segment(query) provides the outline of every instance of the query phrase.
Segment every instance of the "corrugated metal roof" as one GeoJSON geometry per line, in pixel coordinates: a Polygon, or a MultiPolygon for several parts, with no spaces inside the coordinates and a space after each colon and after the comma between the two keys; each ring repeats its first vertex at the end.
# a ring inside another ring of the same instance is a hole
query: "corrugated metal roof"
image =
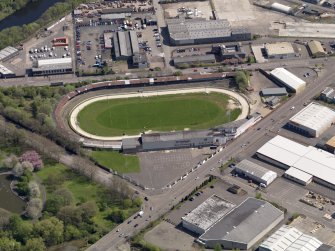
{"type": "Polygon", "coordinates": [[[301,125],[307,128],[317,131],[323,128],[326,128],[330,126],[332,122],[335,122],[335,111],[325,106],[323,106],[317,103],[312,102],[292,117],[289,121],[296,124],[301,125]]]}
{"type": "Polygon", "coordinates": [[[66,64],[70,64],[72,63],[72,59],[70,57],[68,58],[60,58],[48,59],[38,60],[38,67],[49,66],[49,65],[66,64]]]}
{"type": "Polygon", "coordinates": [[[324,54],[325,54],[325,52],[320,42],[315,40],[308,42],[308,46],[313,56],[314,55],[319,53],[324,54]]]}
{"type": "Polygon", "coordinates": [[[286,88],[266,88],[262,89],[262,95],[268,96],[273,95],[287,95],[287,93],[286,88]]]}
{"type": "Polygon", "coordinates": [[[236,167],[243,172],[252,174],[252,175],[260,178],[261,179],[268,181],[273,181],[277,175],[276,173],[261,166],[248,160],[245,159],[240,162],[236,164],[236,167]]]}
{"type": "Polygon", "coordinates": [[[276,43],[269,43],[265,44],[265,48],[269,56],[274,55],[292,54],[296,53],[295,52],[293,48],[291,43],[287,42],[280,42],[276,43]]]}
{"type": "Polygon", "coordinates": [[[335,156],[332,154],[317,148],[310,146],[305,146],[281,136],[277,135],[262,146],[257,152],[267,157],[284,164],[290,167],[293,167],[329,183],[335,185],[335,156]]]}
{"type": "Polygon", "coordinates": [[[270,72],[270,74],[279,80],[289,88],[293,90],[300,90],[298,89],[303,88],[306,86],[306,82],[296,76],[290,72],[283,68],[276,68],[270,72]]]}
{"type": "Polygon", "coordinates": [[[303,181],[307,183],[308,182],[312,179],[313,176],[309,174],[308,174],[305,172],[300,170],[293,167],[290,168],[284,173],[299,180],[303,181]]]}
{"type": "Polygon", "coordinates": [[[283,225],[283,226],[267,239],[260,245],[260,250],[264,249],[274,251],[314,251],[323,244],[319,240],[311,236],[304,234],[295,228],[287,225],[283,225]]]}

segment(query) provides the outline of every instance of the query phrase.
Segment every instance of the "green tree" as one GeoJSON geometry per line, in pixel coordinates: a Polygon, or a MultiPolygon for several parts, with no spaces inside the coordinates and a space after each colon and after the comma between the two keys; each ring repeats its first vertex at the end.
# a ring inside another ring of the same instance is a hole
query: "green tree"
{"type": "Polygon", "coordinates": [[[243,71],[238,71],[235,76],[235,81],[238,86],[239,90],[245,90],[247,87],[249,83],[248,75],[243,71]]]}
{"type": "Polygon", "coordinates": [[[10,219],[9,221],[8,228],[15,239],[16,240],[20,242],[24,242],[28,240],[31,236],[33,232],[33,227],[31,223],[27,221],[23,221],[19,216],[15,215],[13,215],[10,219]]]}
{"type": "Polygon", "coordinates": [[[214,251],[221,251],[222,249],[221,245],[219,243],[214,246],[214,251]]]}
{"type": "Polygon", "coordinates": [[[115,209],[109,214],[108,219],[109,219],[116,223],[122,223],[127,217],[126,213],[124,211],[117,209],[115,209]]]}
{"type": "Polygon", "coordinates": [[[67,225],[67,224],[71,224],[76,226],[80,226],[82,222],[82,218],[81,211],[77,208],[73,206],[64,206],[66,207],[62,207],[57,214],[57,217],[61,220],[67,225]]]}
{"type": "Polygon", "coordinates": [[[88,201],[88,202],[81,204],[78,209],[79,210],[81,214],[82,220],[87,222],[91,219],[90,218],[96,215],[98,211],[98,208],[95,202],[91,201],[88,201]]]}
{"type": "Polygon", "coordinates": [[[42,238],[33,238],[28,240],[27,240],[26,244],[23,248],[22,251],[42,251],[46,250],[46,248],[42,238]]]}
{"type": "Polygon", "coordinates": [[[62,242],[63,242],[63,238],[64,226],[63,222],[58,219],[54,217],[50,217],[52,218],[45,219],[36,223],[34,226],[35,234],[36,237],[42,237],[42,238],[47,246],[50,246],[58,244],[62,242]]]}
{"type": "Polygon", "coordinates": [[[3,251],[16,251],[20,250],[21,246],[21,244],[15,240],[7,237],[4,237],[0,238],[0,250],[3,251]]]}

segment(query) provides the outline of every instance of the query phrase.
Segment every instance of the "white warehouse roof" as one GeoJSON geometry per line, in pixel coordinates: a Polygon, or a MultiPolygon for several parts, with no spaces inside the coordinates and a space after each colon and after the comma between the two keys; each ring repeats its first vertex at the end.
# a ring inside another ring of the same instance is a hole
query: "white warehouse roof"
{"type": "Polygon", "coordinates": [[[269,184],[276,179],[277,175],[276,173],[261,166],[248,160],[245,159],[243,160],[237,164],[236,163],[236,168],[241,171],[245,173],[248,173],[266,182],[266,184],[269,184]]]}
{"type": "Polygon", "coordinates": [[[306,82],[296,76],[290,72],[283,68],[276,68],[270,72],[271,75],[277,79],[283,84],[289,88],[295,91],[297,91],[304,88],[306,86],[306,82]]]}
{"type": "Polygon", "coordinates": [[[290,54],[294,54],[295,52],[293,47],[291,43],[287,42],[279,42],[275,43],[269,43],[265,44],[265,48],[269,56],[274,55],[290,54]]]}
{"type": "Polygon", "coordinates": [[[284,5],[276,2],[272,4],[271,7],[272,9],[283,12],[288,14],[289,13],[293,10],[292,9],[290,6],[284,5]]]}
{"type": "Polygon", "coordinates": [[[327,128],[331,126],[332,122],[335,122],[335,111],[325,106],[323,106],[317,103],[312,102],[307,106],[296,114],[291,118],[290,117],[290,122],[293,123],[297,124],[316,131],[321,131],[325,128],[327,128]]]}
{"type": "Polygon", "coordinates": [[[283,164],[289,167],[293,167],[304,172],[329,183],[335,185],[335,156],[328,152],[316,148],[312,146],[305,146],[281,136],[278,135],[270,140],[259,149],[258,149],[257,153],[283,164]]]}
{"type": "Polygon", "coordinates": [[[48,59],[38,60],[38,67],[48,66],[52,65],[65,64],[70,64],[72,63],[72,59],[69,57],[67,58],[60,58],[48,59]]]}
{"type": "Polygon", "coordinates": [[[319,240],[311,236],[304,234],[295,228],[287,225],[283,225],[283,226],[267,239],[259,246],[259,251],[314,251],[323,244],[319,240]]]}
{"type": "Polygon", "coordinates": [[[294,177],[294,178],[302,181],[307,184],[311,180],[313,176],[305,172],[300,170],[293,167],[292,167],[285,171],[285,174],[289,175],[290,177],[294,177]]]}

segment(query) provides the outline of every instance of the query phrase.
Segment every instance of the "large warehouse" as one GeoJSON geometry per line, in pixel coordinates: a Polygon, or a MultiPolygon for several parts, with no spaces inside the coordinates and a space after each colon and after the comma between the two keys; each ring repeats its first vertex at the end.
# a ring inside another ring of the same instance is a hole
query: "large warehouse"
{"type": "Polygon", "coordinates": [[[335,121],[335,111],[327,107],[321,105],[317,103],[312,102],[307,106],[292,117],[290,119],[288,123],[288,127],[297,132],[307,136],[314,137],[318,137],[332,125],[335,121]]]}
{"type": "Polygon", "coordinates": [[[234,41],[251,40],[251,33],[247,29],[241,28],[231,28],[230,23],[226,20],[216,20],[194,19],[167,19],[167,25],[170,38],[170,43],[173,45],[201,44],[204,43],[218,43],[230,41],[234,41]]]}
{"type": "Polygon", "coordinates": [[[260,246],[258,251],[292,251],[296,250],[297,251],[315,251],[323,244],[317,239],[309,235],[304,234],[295,228],[287,225],[283,225],[283,226],[263,242],[260,246]]]}
{"type": "Polygon", "coordinates": [[[182,223],[183,227],[195,233],[200,235],[202,234],[217,221],[222,217],[228,213],[231,209],[235,207],[235,205],[215,195],[213,195],[188,214],[182,218],[182,223]]]}
{"type": "Polygon", "coordinates": [[[276,173],[261,166],[257,164],[245,159],[235,165],[235,167],[234,171],[247,177],[256,182],[260,184],[263,184],[267,186],[271,183],[277,178],[277,174],[276,173]]]}
{"type": "MultiPolygon", "coordinates": [[[[259,158],[286,170],[289,169],[294,168],[312,176],[314,181],[330,188],[335,189],[335,158],[333,154],[311,146],[305,146],[281,136],[277,135],[262,146],[256,153],[259,158]]],[[[301,177],[300,173],[290,171],[289,174],[293,179],[301,181],[300,183],[305,182],[301,177]]]]}
{"type": "Polygon", "coordinates": [[[291,43],[287,42],[279,42],[275,43],[266,43],[264,47],[268,58],[275,58],[280,59],[293,57],[295,56],[295,52],[293,47],[291,43]]]}
{"type": "Polygon", "coordinates": [[[306,82],[296,76],[290,72],[283,68],[276,68],[270,72],[270,75],[278,84],[282,85],[288,89],[289,91],[297,93],[301,92],[306,86],[306,82]]]}
{"type": "Polygon", "coordinates": [[[284,213],[266,201],[253,198],[247,198],[247,199],[224,216],[213,225],[203,234],[199,237],[199,241],[203,243],[207,247],[212,248],[219,243],[223,249],[233,249],[248,250],[259,241],[284,219],[284,213]]]}

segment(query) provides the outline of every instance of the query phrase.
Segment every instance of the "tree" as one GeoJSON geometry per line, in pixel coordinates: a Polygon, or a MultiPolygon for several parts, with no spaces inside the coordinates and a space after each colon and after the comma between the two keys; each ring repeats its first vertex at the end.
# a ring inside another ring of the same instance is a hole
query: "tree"
{"type": "Polygon", "coordinates": [[[80,226],[82,222],[82,218],[81,211],[77,208],[73,206],[64,206],[66,207],[62,207],[57,214],[57,217],[61,220],[67,225],[67,224],[71,224],[76,226],[80,226]]]}
{"type": "Polygon", "coordinates": [[[15,177],[19,177],[23,175],[24,171],[24,170],[21,163],[17,163],[12,170],[15,177]]]}
{"type": "Polygon", "coordinates": [[[1,230],[7,225],[8,225],[11,215],[12,214],[8,211],[4,209],[0,208],[0,230],[1,230]]]}
{"type": "Polygon", "coordinates": [[[23,161],[21,164],[24,170],[26,170],[30,172],[33,172],[34,171],[34,167],[33,167],[32,163],[31,163],[28,161],[23,161]]]}
{"type": "Polygon", "coordinates": [[[98,208],[94,201],[90,201],[85,203],[84,203],[80,205],[78,209],[80,210],[82,219],[87,222],[88,222],[90,218],[96,215],[98,211],[98,208]]]}
{"type": "Polygon", "coordinates": [[[43,163],[40,156],[36,151],[32,150],[33,151],[26,151],[25,154],[24,152],[20,158],[20,162],[28,161],[29,162],[33,165],[34,169],[35,170],[39,170],[43,168],[43,163]]]}
{"type": "Polygon", "coordinates": [[[114,209],[108,216],[108,220],[109,219],[116,223],[122,223],[127,217],[126,213],[123,211],[118,209],[114,209]]]}
{"type": "Polygon", "coordinates": [[[238,71],[237,74],[236,72],[235,81],[238,86],[239,90],[243,90],[246,89],[249,83],[248,76],[244,71],[238,71]]]}
{"type": "Polygon", "coordinates": [[[70,205],[72,204],[74,200],[72,192],[69,189],[65,188],[60,188],[55,191],[55,195],[62,198],[64,202],[63,205],[65,206],[70,205]]]}
{"type": "Polygon", "coordinates": [[[46,245],[49,246],[55,245],[60,243],[63,242],[63,238],[64,226],[63,222],[58,219],[54,217],[50,217],[52,218],[45,219],[36,223],[34,226],[35,234],[36,237],[42,237],[46,245]]]}
{"type": "Polygon", "coordinates": [[[4,237],[0,238],[0,250],[3,251],[16,251],[20,250],[21,246],[21,244],[15,240],[7,237],[4,237]]]}
{"type": "MultiPolygon", "coordinates": [[[[33,232],[33,227],[31,223],[27,221],[23,221],[19,216],[15,215],[13,215],[10,219],[7,227],[14,239],[18,241],[23,242],[27,241],[31,236],[33,232]]],[[[1,247],[0,249],[1,251],[1,247]]]]}
{"type": "Polygon", "coordinates": [[[39,186],[36,181],[30,181],[28,185],[29,189],[29,194],[31,198],[38,198],[42,195],[41,194],[39,186]]]}
{"type": "Polygon", "coordinates": [[[65,230],[64,237],[66,241],[69,241],[74,239],[78,239],[82,237],[82,234],[78,228],[72,225],[67,225],[65,230]]]}
{"type": "Polygon", "coordinates": [[[214,246],[214,251],[221,251],[222,249],[221,245],[219,243],[214,246]]]}
{"type": "Polygon", "coordinates": [[[25,246],[23,247],[22,251],[42,251],[46,250],[46,248],[42,238],[32,238],[27,241],[25,246]]]}
{"type": "Polygon", "coordinates": [[[26,215],[30,218],[34,220],[39,218],[41,214],[43,207],[41,199],[37,198],[32,198],[28,203],[26,209],[26,215]]]}
{"type": "Polygon", "coordinates": [[[5,158],[3,162],[3,166],[6,168],[10,168],[10,169],[15,167],[15,166],[19,161],[18,157],[12,154],[11,155],[5,158]]]}

